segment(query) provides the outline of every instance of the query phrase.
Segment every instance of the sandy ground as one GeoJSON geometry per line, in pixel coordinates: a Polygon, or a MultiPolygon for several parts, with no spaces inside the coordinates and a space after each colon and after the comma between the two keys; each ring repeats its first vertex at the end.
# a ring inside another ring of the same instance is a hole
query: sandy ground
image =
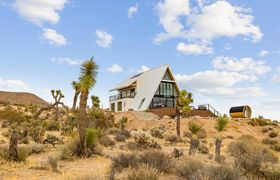
{"type": "MultiPolygon", "coordinates": [[[[118,143],[112,148],[103,148],[103,152],[104,156],[98,156],[86,159],[80,159],[73,161],[59,161],[59,173],[53,171],[49,169],[44,168],[47,160],[49,156],[58,152],[60,147],[53,148],[52,146],[48,147],[48,152],[30,156],[25,163],[14,163],[0,162],[0,180],[13,179],[69,179],[73,179],[90,176],[93,179],[104,179],[104,177],[108,172],[111,165],[111,161],[109,157],[114,156],[124,151],[126,151],[119,147],[125,143],[118,143]]],[[[261,131],[261,127],[254,127],[247,124],[247,120],[231,119],[225,132],[221,135],[226,138],[223,140],[222,153],[226,158],[226,161],[232,161],[227,152],[227,144],[235,140],[242,135],[246,135],[247,134],[253,136],[260,141],[264,138],[269,136],[261,131]]],[[[199,153],[199,157],[204,159],[205,162],[212,161],[215,149],[214,145],[215,139],[218,135],[215,129],[216,119],[214,118],[204,118],[195,117],[191,118],[183,118],[181,121],[181,131],[182,133],[187,130],[188,122],[195,121],[202,124],[207,133],[207,137],[204,143],[209,147],[210,153],[205,155],[199,153]]],[[[162,124],[168,129],[168,134],[175,134],[176,122],[174,119],[152,120],[148,121],[136,119],[133,115],[128,113],[124,114],[117,114],[116,119],[120,118],[125,115],[129,120],[126,127],[128,130],[143,129],[149,130],[162,124]]],[[[172,144],[162,139],[155,139],[161,146],[163,151],[167,153],[171,153],[175,147],[184,150],[185,154],[188,154],[189,144],[189,139],[183,138],[185,142],[174,144],[172,144]]],[[[8,144],[8,139],[1,134],[8,129],[0,128],[0,140],[4,140],[0,144],[8,144]]],[[[175,179],[170,176],[162,175],[161,179],[175,179]]],[[[280,133],[279,127],[274,129],[280,133]]],[[[277,153],[279,157],[280,159],[280,153],[277,153]]],[[[278,136],[278,140],[280,140],[278,136]]]]}

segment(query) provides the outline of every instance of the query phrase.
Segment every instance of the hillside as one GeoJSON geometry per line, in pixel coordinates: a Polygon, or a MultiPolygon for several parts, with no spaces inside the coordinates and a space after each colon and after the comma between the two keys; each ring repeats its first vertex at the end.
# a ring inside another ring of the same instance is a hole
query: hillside
{"type": "Polygon", "coordinates": [[[0,91],[0,103],[5,104],[10,104],[15,105],[13,104],[22,105],[27,105],[32,104],[36,105],[40,107],[43,107],[48,105],[48,103],[41,98],[34,94],[25,92],[10,92],[0,91]]]}

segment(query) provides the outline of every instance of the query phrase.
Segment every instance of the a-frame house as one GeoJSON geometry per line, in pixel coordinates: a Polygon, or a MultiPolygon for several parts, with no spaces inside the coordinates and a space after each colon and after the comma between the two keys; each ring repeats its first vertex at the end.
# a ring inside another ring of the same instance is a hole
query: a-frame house
{"type": "Polygon", "coordinates": [[[167,107],[171,108],[175,108],[176,104],[176,99],[179,92],[179,88],[170,69],[168,65],[162,65],[162,66],[145,71],[141,73],[137,74],[118,84],[112,89],[109,91],[117,91],[117,95],[110,96],[109,100],[110,110],[113,112],[120,112],[133,110],[134,111],[144,111],[150,109],[163,108],[167,107]]]}

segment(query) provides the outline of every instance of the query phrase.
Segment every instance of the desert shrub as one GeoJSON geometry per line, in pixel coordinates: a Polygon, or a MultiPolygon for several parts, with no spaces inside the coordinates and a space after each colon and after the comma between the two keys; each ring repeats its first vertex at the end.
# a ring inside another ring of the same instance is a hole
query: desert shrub
{"type": "Polygon", "coordinates": [[[265,120],[267,119],[259,118],[253,118],[255,119],[251,119],[248,123],[249,125],[256,126],[263,126],[272,125],[271,121],[265,120]]]}
{"type": "Polygon", "coordinates": [[[160,172],[164,172],[168,173],[172,171],[174,164],[174,163],[172,160],[171,156],[168,155],[160,151],[156,150],[150,150],[146,151],[140,155],[140,163],[146,164],[147,165],[158,170],[160,172]]]}
{"type": "Polygon", "coordinates": [[[164,138],[165,140],[170,142],[171,143],[175,143],[183,141],[176,135],[174,134],[168,134],[164,136],[164,138]]]}
{"type": "Polygon", "coordinates": [[[263,178],[267,179],[268,180],[279,180],[280,178],[280,170],[278,166],[278,168],[274,167],[270,167],[268,168],[269,167],[262,169],[263,178]]]}
{"type": "Polygon", "coordinates": [[[47,125],[46,130],[51,131],[59,131],[60,130],[60,126],[59,122],[53,121],[52,121],[47,125]]]}
{"type": "Polygon", "coordinates": [[[198,148],[199,152],[201,152],[203,154],[208,154],[209,153],[209,149],[208,149],[207,145],[203,144],[200,144],[198,148]]]}
{"type": "Polygon", "coordinates": [[[115,141],[109,137],[107,136],[102,136],[99,141],[101,145],[102,145],[106,147],[113,146],[115,145],[115,141]]]}
{"type": "Polygon", "coordinates": [[[229,135],[225,138],[232,139],[233,139],[235,138],[231,135],[229,135]]]}
{"type": "Polygon", "coordinates": [[[126,175],[125,180],[158,180],[158,172],[154,169],[148,166],[142,165],[140,167],[136,168],[129,168],[126,175]]]}
{"type": "Polygon", "coordinates": [[[124,129],[128,120],[128,118],[124,116],[119,120],[118,125],[118,126],[121,130],[125,130],[124,129]]]}
{"type": "Polygon", "coordinates": [[[152,129],[151,130],[150,132],[153,137],[159,138],[163,138],[166,131],[166,127],[162,124],[159,125],[159,126],[152,129]]]}
{"type": "Polygon", "coordinates": [[[233,142],[229,144],[228,149],[232,156],[235,157],[235,161],[238,166],[243,168],[252,173],[258,175],[260,174],[260,169],[264,163],[274,163],[278,162],[278,158],[270,149],[263,145],[257,142],[253,137],[247,136],[242,136],[235,142],[233,142]]]}
{"type": "Polygon", "coordinates": [[[196,135],[199,139],[203,139],[207,138],[207,134],[205,130],[203,129],[196,134],[196,135]]]}
{"type": "Polygon", "coordinates": [[[77,148],[79,145],[79,140],[76,138],[74,139],[73,140],[66,144],[62,147],[61,148],[60,153],[59,155],[61,160],[71,160],[75,159],[76,155],[77,157],[78,151],[77,153],[77,148]]]}
{"type": "Polygon", "coordinates": [[[205,167],[204,163],[199,160],[200,159],[190,158],[191,157],[184,159],[180,161],[180,162],[176,164],[176,166],[175,170],[177,175],[182,177],[185,179],[201,180],[205,179],[205,173],[206,173],[204,169],[205,167]]]}
{"type": "Polygon", "coordinates": [[[269,133],[269,137],[274,138],[278,136],[278,133],[276,131],[272,131],[269,133]]]}
{"type": "Polygon", "coordinates": [[[130,138],[130,132],[127,130],[123,130],[119,133],[125,136],[126,138],[130,138]]]}
{"type": "Polygon", "coordinates": [[[120,129],[115,127],[112,127],[106,130],[106,134],[114,134],[114,135],[119,133],[122,131],[120,129]]]}
{"type": "Polygon", "coordinates": [[[227,118],[223,117],[218,117],[216,127],[215,125],[215,129],[219,132],[223,131],[226,127],[228,123],[228,122],[227,118]]]}
{"type": "Polygon", "coordinates": [[[131,132],[131,136],[134,140],[137,143],[144,146],[147,145],[149,146],[150,145],[154,143],[154,141],[153,137],[149,133],[142,130],[137,130],[139,131],[133,131],[131,132]]]}
{"type": "Polygon", "coordinates": [[[15,110],[11,107],[7,106],[5,109],[1,110],[0,111],[0,119],[6,120],[6,122],[10,125],[14,123],[18,125],[22,124],[23,122],[30,121],[31,119],[30,117],[25,115],[21,112],[19,112],[15,110]]]}
{"type": "Polygon", "coordinates": [[[273,145],[278,144],[278,141],[275,139],[270,138],[266,138],[262,140],[262,143],[265,144],[273,145]]]}
{"type": "Polygon", "coordinates": [[[34,145],[31,145],[27,148],[29,148],[29,153],[32,154],[39,154],[45,152],[46,152],[45,146],[41,144],[32,144],[34,145]]]}
{"type": "Polygon", "coordinates": [[[278,144],[276,144],[272,146],[271,145],[271,149],[276,150],[274,151],[280,152],[280,145],[278,144]]]}
{"type": "Polygon", "coordinates": [[[8,159],[9,161],[9,148],[6,146],[0,146],[0,158],[7,161],[8,159]]]}
{"type": "Polygon", "coordinates": [[[118,133],[117,135],[116,133],[115,140],[120,141],[125,141],[126,140],[126,136],[120,133],[118,133]]]}
{"type": "Polygon", "coordinates": [[[101,132],[99,130],[92,128],[87,128],[86,131],[86,146],[89,148],[94,147],[94,146],[97,142],[101,135],[100,136],[101,132]]]}
{"type": "Polygon", "coordinates": [[[110,111],[97,108],[92,108],[89,114],[90,116],[88,127],[99,129],[107,129],[113,127],[115,125],[115,121],[114,116],[110,111]]]}
{"type": "Polygon", "coordinates": [[[44,138],[45,130],[40,126],[35,125],[33,126],[29,129],[29,135],[31,136],[34,141],[34,142],[38,143],[42,142],[43,136],[44,138]]]}
{"type": "Polygon", "coordinates": [[[58,164],[59,158],[54,156],[49,156],[48,159],[47,163],[51,168],[54,172],[58,172],[59,171],[58,168],[58,164]]]}
{"type": "Polygon", "coordinates": [[[239,173],[239,169],[237,167],[233,167],[228,165],[220,165],[216,166],[211,166],[207,167],[207,175],[209,179],[222,180],[236,180],[240,179],[241,175],[239,173]]]}
{"type": "Polygon", "coordinates": [[[269,131],[270,130],[266,127],[264,127],[260,130],[264,133],[265,133],[269,131]]]}
{"type": "Polygon", "coordinates": [[[113,157],[112,162],[112,169],[120,171],[120,170],[130,167],[137,167],[139,162],[139,159],[136,154],[128,153],[124,154],[123,152],[122,154],[120,154],[115,157],[113,157]]]}
{"type": "Polygon", "coordinates": [[[77,118],[74,116],[70,116],[66,121],[62,127],[61,126],[62,134],[65,135],[71,135],[73,132],[75,130],[73,129],[77,127],[77,118]]]}
{"type": "Polygon", "coordinates": [[[28,147],[23,146],[19,146],[18,149],[18,162],[25,162],[28,157],[30,153],[29,149],[28,148],[28,147]]]}
{"type": "Polygon", "coordinates": [[[46,138],[46,139],[43,140],[43,144],[51,144],[54,148],[56,144],[64,144],[63,140],[55,135],[49,134],[48,134],[46,138]]]}

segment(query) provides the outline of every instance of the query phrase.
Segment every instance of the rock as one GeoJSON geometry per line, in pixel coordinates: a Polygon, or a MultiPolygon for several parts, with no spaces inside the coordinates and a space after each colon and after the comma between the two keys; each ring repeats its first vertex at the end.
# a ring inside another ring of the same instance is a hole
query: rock
{"type": "Polygon", "coordinates": [[[165,116],[164,114],[163,119],[170,119],[170,117],[166,115],[165,116]]]}

